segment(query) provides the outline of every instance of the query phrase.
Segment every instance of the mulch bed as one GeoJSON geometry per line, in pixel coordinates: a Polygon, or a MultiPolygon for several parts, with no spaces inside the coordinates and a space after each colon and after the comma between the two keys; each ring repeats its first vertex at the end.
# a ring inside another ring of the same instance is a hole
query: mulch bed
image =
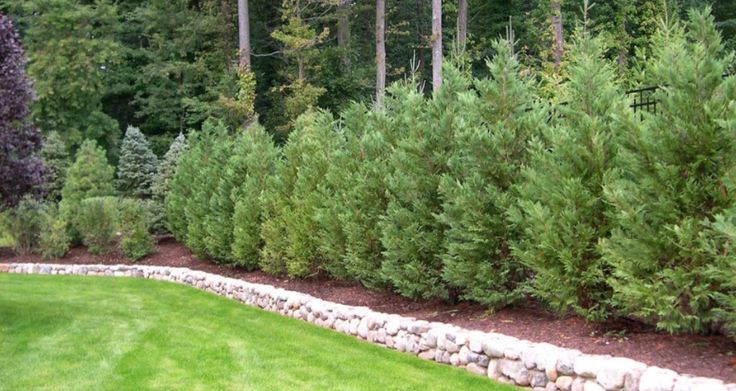
{"type": "MultiPolygon", "coordinates": [[[[289,279],[276,277],[257,271],[251,272],[195,258],[187,248],[169,238],[163,238],[158,245],[156,253],[138,262],[138,264],[183,267],[214,273],[251,282],[267,284],[309,294],[322,299],[349,305],[366,306],[377,311],[454,324],[469,329],[500,333],[536,342],[545,342],[568,348],[577,349],[590,354],[606,354],[631,358],[648,364],[698,376],[713,377],[729,382],[736,382],[736,342],[723,336],[671,335],[656,331],[650,327],[631,321],[615,321],[603,323],[589,323],[580,317],[570,316],[560,319],[532,302],[523,308],[509,308],[493,313],[480,305],[464,302],[453,304],[437,301],[414,301],[390,292],[378,292],[369,290],[358,284],[319,277],[310,279],[289,279]]],[[[73,248],[64,258],[51,263],[80,264],[131,264],[128,260],[114,252],[104,256],[92,256],[83,247],[73,248]]],[[[36,256],[17,257],[10,249],[0,249],[0,262],[45,262],[36,256]]]]}

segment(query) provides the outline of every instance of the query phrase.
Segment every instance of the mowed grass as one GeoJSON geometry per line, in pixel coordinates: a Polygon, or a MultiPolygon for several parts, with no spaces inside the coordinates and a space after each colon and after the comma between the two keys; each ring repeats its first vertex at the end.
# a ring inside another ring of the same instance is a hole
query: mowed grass
{"type": "Polygon", "coordinates": [[[176,284],[128,278],[0,274],[0,390],[143,390],[148,389],[231,390],[514,390],[463,370],[425,361],[300,321],[252,308],[218,296],[176,284]]]}

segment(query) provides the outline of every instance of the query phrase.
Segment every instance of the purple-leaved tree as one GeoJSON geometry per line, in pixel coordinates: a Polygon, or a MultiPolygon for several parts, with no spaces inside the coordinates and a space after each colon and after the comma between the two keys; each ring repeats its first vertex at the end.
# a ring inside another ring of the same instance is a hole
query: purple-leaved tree
{"type": "Polygon", "coordinates": [[[43,137],[31,121],[29,105],[33,97],[31,84],[24,72],[25,59],[11,19],[0,13],[0,210],[14,206],[24,195],[40,191],[44,178],[44,166],[39,155],[43,137]]]}

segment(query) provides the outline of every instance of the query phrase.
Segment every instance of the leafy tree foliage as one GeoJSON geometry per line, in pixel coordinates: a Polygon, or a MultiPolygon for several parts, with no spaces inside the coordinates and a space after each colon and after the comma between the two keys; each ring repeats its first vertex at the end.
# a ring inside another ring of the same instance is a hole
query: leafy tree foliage
{"type": "Polygon", "coordinates": [[[155,154],[151,150],[145,137],[138,128],[130,126],[127,129],[120,148],[120,158],[118,163],[117,184],[118,189],[122,194],[130,197],[143,198],[149,198],[152,194],[152,188],[158,165],[158,160],[155,154]]]}
{"type": "Polygon", "coordinates": [[[16,204],[25,194],[37,191],[44,180],[44,168],[42,160],[37,155],[42,143],[41,134],[31,123],[29,106],[33,97],[33,92],[24,70],[25,58],[11,20],[0,12],[0,209],[16,204]]]}

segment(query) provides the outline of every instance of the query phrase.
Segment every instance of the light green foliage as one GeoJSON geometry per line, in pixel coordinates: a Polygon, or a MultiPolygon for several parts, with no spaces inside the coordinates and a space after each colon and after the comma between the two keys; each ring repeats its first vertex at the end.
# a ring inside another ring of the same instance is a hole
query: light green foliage
{"type": "Polygon", "coordinates": [[[119,191],[125,196],[138,198],[149,198],[152,194],[152,187],[155,177],[158,165],[158,160],[155,154],[151,150],[148,142],[145,137],[138,128],[130,126],[127,129],[120,148],[120,157],[117,170],[117,186],[119,191]]]}
{"type": "Polygon", "coordinates": [[[319,250],[316,236],[317,226],[315,215],[322,202],[322,198],[318,190],[330,164],[331,155],[343,144],[339,134],[335,132],[335,124],[331,114],[324,112],[308,112],[298,118],[294,129],[284,150],[285,162],[277,166],[273,190],[264,194],[265,221],[261,231],[264,241],[261,263],[263,269],[272,273],[286,273],[290,276],[304,277],[317,273],[322,269],[326,261],[319,250]]]}
{"type": "Polygon", "coordinates": [[[443,278],[449,284],[460,289],[464,299],[473,300],[498,309],[522,297],[521,283],[527,278],[524,268],[510,253],[510,243],[518,234],[507,222],[506,212],[515,202],[517,196],[511,187],[518,182],[520,169],[527,161],[527,145],[532,136],[540,133],[545,125],[548,114],[547,106],[540,105],[534,94],[535,86],[531,79],[520,75],[520,67],[507,41],[496,41],[493,46],[497,54],[488,64],[490,77],[474,81],[477,92],[465,92],[458,98],[467,109],[457,118],[448,163],[449,169],[440,182],[439,191],[444,201],[439,220],[446,225],[443,261],[443,278]]]}
{"type": "Polygon", "coordinates": [[[28,255],[37,251],[39,235],[47,205],[38,200],[29,197],[25,197],[13,208],[3,212],[2,220],[4,231],[8,233],[12,238],[15,252],[21,255],[28,255]]]}
{"type": "Polygon", "coordinates": [[[736,76],[722,78],[722,74],[734,60],[733,54],[727,54],[707,10],[702,12],[692,12],[686,30],[678,22],[662,28],[655,39],[654,58],[646,69],[649,78],[660,81],[663,87],[654,95],[658,102],[656,115],[645,116],[641,132],[633,134],[617,161],[620,169],[607,187],[606,200],[615,208],[610,214],[615,230],[603,247],[605,259],[612,267],[613,302],[623,313],[652,323],[668,331],[707,331],[717,329],[727,322],[734,329],[734,311],[736,259],[731,251],[734,229],[734,193],[736,186],[736,76]]]}
{"type": "Polygon", "coordinates": [[[175,166],[173,175],[167,183],[164,202],[164,206],[166,221],[166,227],[174,236],[179,242],[185,242],[187,235],[188,219],[185,210],[186,206],[193,194],[193,190],[192,185],[195,177],[199,172],[203,163],[204,155],[211,147],[212,141],[212,135],[207,132],[193,132],[189,134],[188,142],[189,147],[181,156],[175,166]]]}
{"type": "Polygon", "coordinates": [[[134,199],[121,199],[119,202],[119,216],[117,222],[117,227],[121,235],[119,246],[123,254],[130,259],[136,261],[154,252],[154,241],[147,226],[145,208],[142,200],[134,199]]]}
{"type": "Polygon", "coordinates": [[[75,214],[71,219],[71,223],[76,231],[81,236],[82,242],[87,248],[90,253],[100,255],[108,252],[115,238],[118,219],[118,206],[119,200],[115,197],[93,197],[82,200],[75,214]]]}
{"type": "Polygon", "coordinates": [[[407,125],[405,136],[399,140],[390,160],[390,168],[385,180],[389,199],[385,217],[381,223],[385,260],[382,266],[383,272],[402,295],[419,298],[448,297],[448,290],[442,279],[442,265],[441,258],[445,226],[435,218],[442,211],[442,202],[438,189],[440,178],[447,170],[447,160],[453,133],[464,113],[462,94],[470,89],[470,80],[460,71],[451,65],[444,68],[444,79],[442,88],[435,92],[430,100],[417,102],[411,109],[397,115],[407,117],[398,121],[407,125]]]}
{"type": "Polygon", "coordinates": [[[275,168],[280,157],[278,148],[274,144],[270,135],[260,125],[254,125],[243,135],[237,148],[242,148],[243,156],[238,157],[234,154],[231,163],[241,164],[245,172],[241,179],[242,183],[239,188],[235,188],[231,194],[231,199],[234,203],[234,208],[232,220],[232,257],[235,264],[251,269],[255,268],[258,264],[259,252],[263,246],[263,240],[261,236],[261,225],[263,221],[263,213],[262,196],[266,190],[267,186],[272,185],[275,168]]]}
{"type": "Polygon", "coordinates": [[[66,177],[66,172],[70,163],[67,148],[58,132],[54,131],[48,133],[45,139],[43,148],[41,152],[47,172],[48,177],[46,191],[47,191],[46,198],[53,202],[58,202],[61,198],[61,193],[66,177]]]}
{"type": "Polygon", "coordinates": [[[224,107],[233,118],[235,123],[244,124],[249,124],[253,119],[256,113],[254,108],[256,83],[255,74],[249,68],[239,68],[237,71],[237,91],[233,97],[220,96],[219,100],[220,104],[224,107]]]}
{"type": "Polygon", "coordinates": [[[49,260],[61,258],[66,254],[70,247],[71,243],[71,238],[68,233],[67,222],[63,220],[57,206],[52,204],[47,206],[41,224],[38,241],[39,251],[43,259],[49,260]]]}
{"type": "Polygon", "coordinates": [[[608,272],[600,256],[598,240],[609,235],[611,227],[605,216],[610,209],[603,199],[604,180],[612,168],[617,148],[617,139],[630,130],[619,122],[627,118],[631,127],[637,124],[627,107],[622,93],[615,81],[615,69],[611,63],[603,59],[603,48],[599,39],[591,38],[584,32],[578,32],[570,49],[567,70],[570,78],[560,86],[569,103],[558,108],[561,116],[558,125],[545,129],[543,140],[533,141],[530,165],[522,171],[523,181],[519,187],[518,209],[511,214],[511,220],[523,233],[513,249],[514,255],[532,270],[531,292],[561,314],[572,310],[588,318],[604,318],[610,313],[608,302],[611,292],[607,282],[608,272]]]}

